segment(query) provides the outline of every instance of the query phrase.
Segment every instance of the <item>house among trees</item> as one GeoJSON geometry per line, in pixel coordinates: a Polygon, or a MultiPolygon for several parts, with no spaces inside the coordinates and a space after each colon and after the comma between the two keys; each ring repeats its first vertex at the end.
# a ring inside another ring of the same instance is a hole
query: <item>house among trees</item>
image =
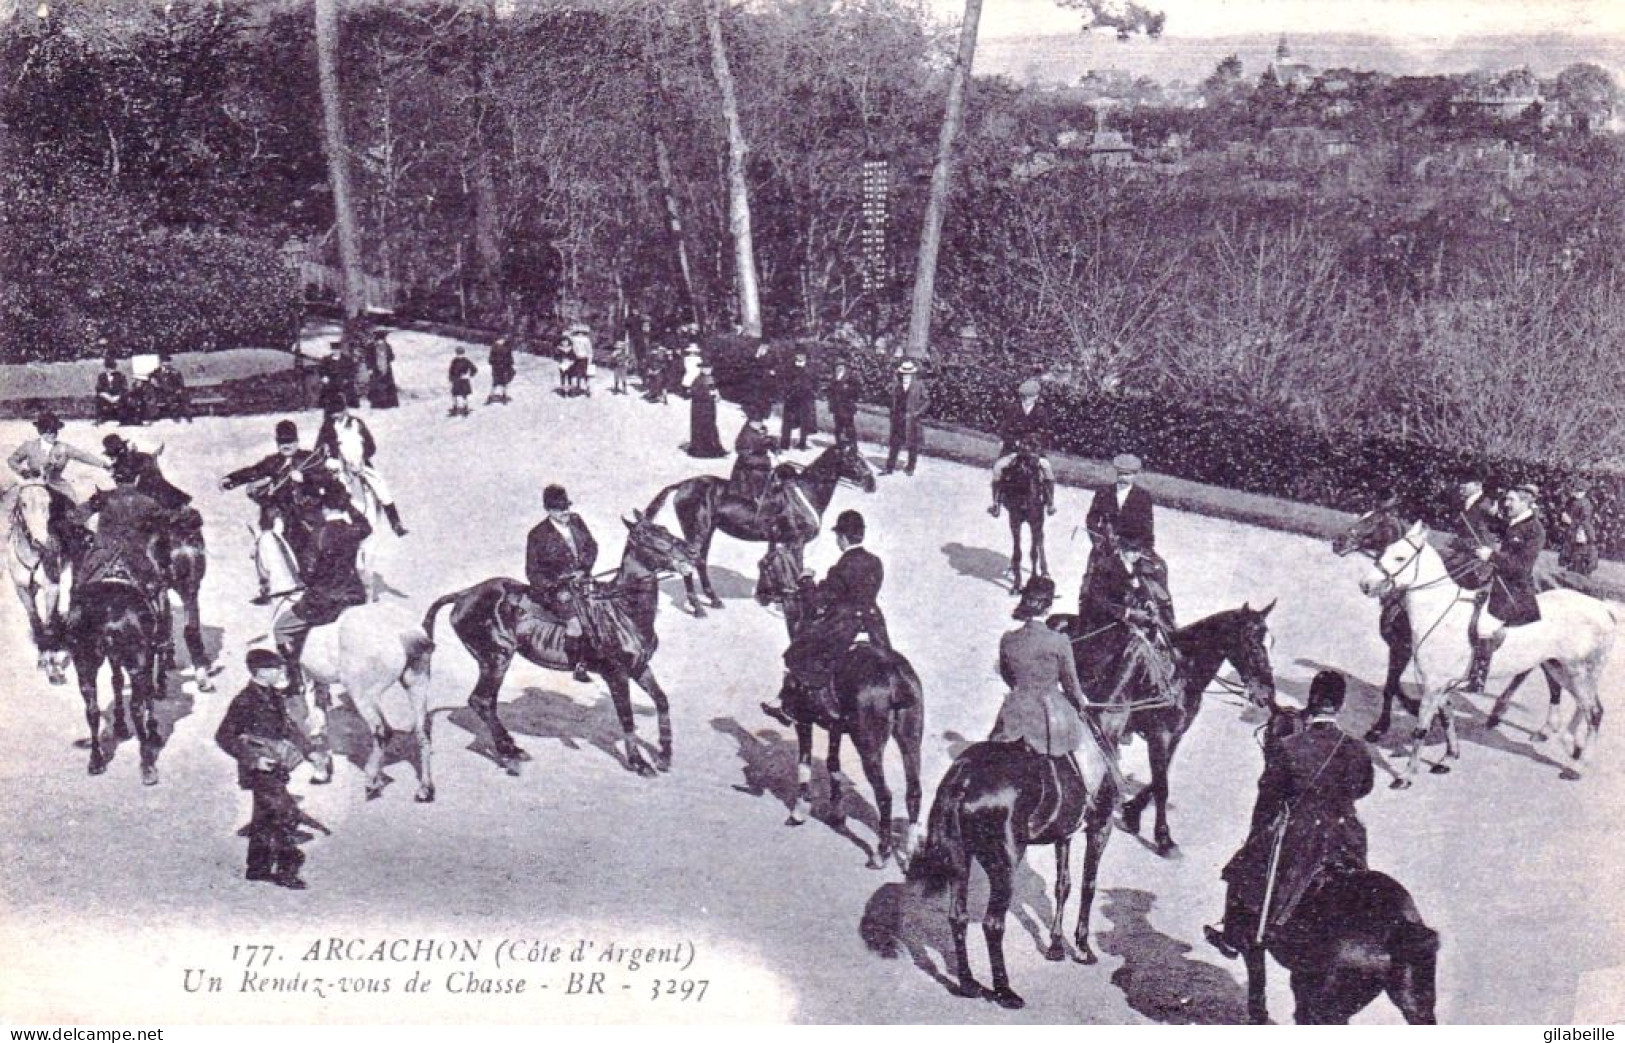
{"type": "Polygon", "coordinates": [[[1280,88],[1304,90],[1309,88],[1316,79],[1317,71],[1310,65],[1291,56],[1286,37],[1283,34],[1278,43],[1275,56],[1270,65],[1267,74],[1280,88]]]}

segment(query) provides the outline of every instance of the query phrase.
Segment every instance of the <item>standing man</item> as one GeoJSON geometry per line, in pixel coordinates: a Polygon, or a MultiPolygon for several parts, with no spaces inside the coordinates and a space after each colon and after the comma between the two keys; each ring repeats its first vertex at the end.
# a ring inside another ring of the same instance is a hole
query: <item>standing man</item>
{"type": "Polygon", "coordinates": [[[303,759],[299,732],[288,715],[283,691],[290,683],[285,663],[275,652],[256,648],[246,653],[251,682],[233,699],[215,734],[216,744],[237,762],[239,787],[253,792],[253,810],[248,831],[246,880],[271,882],[295,891],[308,887],[298,874],[305,858],[299,850],[297,833],[302,814],[286,788],[293,770],[303,759]]]}
{"type": "Polygon", "coordinates": [[[890,408],[889,456],[882,475],[890,475],[895,471],[900,451],[906,447],[908,456],[904,474],[911,476],[915,473],[919,452],[923,444],[923,416],[931,404],[927,388],[921,376],[919,363],[912,359],[905,359],[897,368],[897,379],[893,385],[890,408]]]}
{"type": "Polygon", "coordinates": [[[871,643],[883,649],[890,649],[888,628],[876,601],[885,576],[882,561],[862,546],[867,528],[859,512],[847,509],[838,517],[834,530],[842,556],[830,569],[824,581],[811,589],[806,620],[783,655],[788,674],[778,703],[762,702],[762,711],[782,724],[793,725],[792,715],[804,716],[795,699],[815,697],[830,681],[836,659],[849,649],[859,634],[867,633],[871,643]]]}
{"type": "Polygon", "coordinates": [[[836,445],[856,446],[858,439],[856,419],[859,392],[856,382],[851,378],[848,362],[843,358],[837,358],[834,368],[834,374],[827,390],[827,397],[834,424],[836,445]]]}
{"type": "Polygon", "coordinates": [[[1111,461],[1117,478],[1113,486],[1100,488],[1094,494],[1086,519],[1086,529],[1092,544],[1088,569],[1092,572],[1102,553],[1110,552],[1119,538],[1126,539],[1150,551],[1155,549],[1153,503],[1151,496],[1135,484],[1143,465],[1137,455],[1120,454],[1111,461]]]}
{"type": "Polygon", "coordinates": [[[1586,479],[1574,479],[1559,519],[1563,527],[1564,539],[1559,558],[1560,566],[1581,575],[1590,575],[1598,566],[1598,556],[1593,525],[1593,505],[1588,495],[1590,486],[1586,479]]]}
{"type": "Polygon", "coordinates": [[[171,356],[166,353],[159,356],[160,366],[148,377],[154,418],[192,421],[192,417],[184,377],[173,364],[171,356]]]}
{"type": "Polygon", "coordinates": [[[99,425],[105,422],[124,423],[127,406],[128,388],[127,378],[119,371],[116,358],[109,354],[104,358],[103,371],[98,375],[95,387],[96,400],[95,407],[95,423],[99,425]]]}
{"type": "Polygon", "coordinates": [[[317,448],[325,451],[329,460],[338,460],[349,474],[363,482],[371,489],[396,536],[402,537],[408,534],[401,521],[390,487],[374,465],[375,441],[366,424],[347,410],[342,404],[334,402],[328,410],[316,444],[317,448]]]}
{"type": "Polygon", "coordinates": [[[1487,565],[1490,575],[1487,594],[1479,593],[1470,633],[1473,640],[1473,656],[1466,691],[1471,694],[1482,693],[1493,654],[1505,639],[1507,628],[1535,622],[1541,618],[1533,573],[1537,560],[1546,543],[1545,530],[1534,509],[1535,492],[1532,486],[1524,483],[1507,491],[1503,497],[1503,513],[1508,521],[1498,547],[1480,546],[1475,551],[1475,558],[1487,565]]]}
{"type": "Polygon", "coordinates": [[[789,451],[792,446],[792,432],[799,432],[796,448],[803,450],[808,448],[807,437],[817,432],[816,403],[816,384],[808,363],[808,353],[805,347],[798,346],[794,351],[792,363],[783,378],[782,387],[784,398],[783,414],[781,420],[781,451],[789,451]]]}
{"type": "Polygon", "coordinates": [[[542,503],[548,517],[532,529],[527,537],[526,574],[534,598],[566,621],[566,648],[576,681],[587,682],[591,680],[585,665],[587,656],[594,650],[586,633],[580,599],[586,592],[598,551],[596,542],[583,520],[570,510],[571,502],[565,489],[557,484],[545,487],[542,503]]]}
{"type": "Polygon", "coordinates": [[[508,387],[515,375],[515,362],[513,349],[508,336],[498,336],[489,348],[488,363],[491,374],[491,390],[485,404],[509,403],[508,387]]]}
{"type": "Polygon", "coordinates": [[[1203,927],[1205,938],[1227,958],[1268,943],[1268,931],[1288,923],[1305,895],[1325,872],[1367,869],[1367,836],[1354,804],[1371,792],[1374,782],[1373,762],[1363,742],[1341,729],[1337,719],[1344,702],[1346,683],[1342,675],[1330,670],[1318,673],[1311,684],[1303,731],[1266,747],[1266,763],[1258,788],[1248,839],[1222,871],[1228,886],[1223,921],[1203,927]]]}
{"type": "Polygon", "coordinates": [[[666,405],[668,393],[668,378],[671,361],[670,350],[661,338],[651,341],[645,355],[643,375],[644,398],[648,401],[666,405]]]}
{"type": "Polygon", "coordinates": [[[371,373],[367,395],[370,408],[375,409],[395,408],[399,406],[398,390],[394,374],[395,354],[384,329],[380,328],[374,331],[371,349],[372,360],[371,373]]]}

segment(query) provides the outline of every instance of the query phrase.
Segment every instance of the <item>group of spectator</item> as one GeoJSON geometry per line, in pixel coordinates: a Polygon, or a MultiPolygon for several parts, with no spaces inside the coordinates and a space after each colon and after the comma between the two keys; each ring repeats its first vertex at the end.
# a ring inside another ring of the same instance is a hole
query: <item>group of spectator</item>
{"type": "Polygon", "coordinates": [[[102,371],[96,379],[94,412],[96,424],[110,422],[120,425],[142,425],[159,419],[192,420],[189,398],[184,378],[174,364],[170,354],[160,354],[158,367],[145,377],[132,379],[120,369],[118,359],[110,354],[105,357],[102,371]]]}

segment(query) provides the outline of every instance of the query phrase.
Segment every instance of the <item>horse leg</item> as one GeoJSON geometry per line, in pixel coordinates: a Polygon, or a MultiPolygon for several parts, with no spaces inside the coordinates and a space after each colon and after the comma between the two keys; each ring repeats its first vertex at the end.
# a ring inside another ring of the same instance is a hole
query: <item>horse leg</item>
{"type": "Polygon", "coordinates": [[[1013,872],[1017,858],[1002,844],[994,857],[983,862],[989,881],[989,897],[982,925],[990,962],[992,985],[988,998],[1007,1009],[1021,1009],[1026,1003],[1010,986],[1006,966],[1003,942],[1006,918],[1013,894],[1013,872]]]}
{"type": "Polygon", "coordinates": [[[969,919],[967,906],[968,888],[970,871],[969,858],[960,852],[955,850],[955,875],[950,896],[949,909],[950,926],[955,950],[957,985],[952,991],[961,998],[979,998],[984,994],[982,986],[976,981],[969,961],[967,939],[969,919]]]}
{"type": "Polygon", "coordinates": [[[877,831],[878,849],[868,862],[868,869],[880,869],[893,857],[892,826],[892,795],[885,776],[884,759],[886,732],[881,728],[856,733],[854,737],[864,773],[874,793],[877,812],[877,831]]]}
{"type": "Polygon", "coordinates": [[[37,603],[36,592],[26,581],[17,581],[14,576],[14,590],[25,611],[30,627],[32,641],[39,653],[38,665],[42,670],[45,666],[45,654],[44,649],[47,638],[45,620],[37,603]]]}
{"type": "Polygon", "coordinates": [[[1012,549],[1009,569],[1012,585],[1012,592],[1019,593],[1022,589],[1021,569],[1022,559],[1021,517],[1019,511],[1011,510],[1008,515],[1008,520],[1012,541],[1012,549]]]}
{"type": "Polygon", "coordinates": [[[1338,1025],[1347,1024],[1352,1017],[1383,992],[1385,981],[1383,977],[1361,966],[1334,962],[1331,968],[1300,998],[1295,1018],[1298,1024],[1323,1024],[1338,1025]]]}
{"type": "Polygon", "coordinates": [[[468,705],[486,726],[496,758],[508,775],[518,776],[520,762],[530,759],[528,754],[515,743],[511,735],[501,722],[498,713],[498,698],[503,680],[512,660],[513,652],[495,645],[482,648],[478,637],[473,635],[461,635],[471,651],[480,648],[475,654],[479,670],[478,679],[468,699],[468,705]]]}
{"type": "Polygon", "coordinates": [[[99,775],[106,771],[107,759],[102,744],[100,729],[101,717],[97,687],[97,673],[101,663],[88,656],[75,656],[75,667],[81,694],[84,704],[86,721],[89,729],[90,756],[88,774],[99,775]]]}
{"type": "Polygon", "coordinates": [[[844,790],[852,787],[850,780],[845,777],[840,764],[841,749],[844,739],[844,731],[838,727],[828,732],[826,760],[826,768],[830,785],[829,823],[839,829],[844,823],[845,817],[842,808],[844,797],[844,790]]]}
{"type": "MultiPolygon", "coordinates": [[[[141,777],[144,785],[150,786],[158,784],[157,758],[163,745],[154,705],[157,692],[162,685],[163,673],[161,658],[138,666],[131,676],[131,709],[140,745],[141,777]]],[[[151,655],[158,656],[162,654],[155,650],[151,655]]]]}
{"type": "Polygon", "coordinates": [[[1564,680],[1573,680],[1572,671],[1566,671],[1560,662],[1553,661],[1542,664],[1542,671],[1548,687],[1549,699],[1546,718],[1540,730],[1532,737],[1532,741],[1546,741],[1557,729],[1564,680]]]}
{"type": "Polygon", "coordinates": [[[1386,733],[1391,724],[1392,708],[1395,700],[1405,701],[1402,684],[1404,670],[1410,658],[1409,651],[1397,637],[1387,640],[1388,654],[1387,670],[1382,693],[1382,709],[1377,719],[1364,737],[1366,742],[1376,742],[1386,733]]]}
{"type": "MultiPolygon", "coordinates": [[[[1499,726],[1514,695],[1519,689],[1531,671],[1526,670],[1514,677],[1497,698],[1486,722],[1486,727],[1492,729],[1499,726]]],[[[1543,733],[1536,741],[1543,741],[1546,737],[1543,733]]]]}
{"type": "Polygon", "coordinates": [[[1086,841],[1078,917],[1074,935],[1077,962],[1087,965],[1097,963],[1097,958],[1089,943],[1089,933],[1099,865],[1111,837],[1111,814],[1116,795],[1114,786],[1108,778],[1091,797],[1093,804],[1086,816],[1085,837],[1086,841]]]}
{"type": "Polygon", "coordinates": [[[628,769],[645,778],[655,777],[657,773],[644,757],[638,746],[630,693],[630,682],[624,670],[618,667],[606,668],[603,675],[610,689],[612,699],[623,734],[622,743],[628,769]]]}
{"type": "Polygon", "coordinates": [[[133,719],[133,714],[127,719],[125,683],[126,679],[124,672],[116,662],[109,661],[110,681],[114,696],[112,715],[113,730],[115,742],[122,743],[132,738],[131,726],[126,720],[133,719]]]}
{"type": "Polygon", "coordinates": [[[726,606],[713,589],[709,573],[708,560],[711,543],[716,531],[713,526],[706,533],[696,565],[696,570],[699,576],[701,587],[711,608],[721,609],[726,606]]]}
{"type": "Polygon", "coordinates": [[[797,762],[797,796],[785,825],[798,826],[804,823],[809,812],[811,801],[812,754],[813,730],[812,725],[799,722],[794,725],[797,738],[798,753],[797,762]]]}
{"type": "Polygon", "coordinates": [[[1066,953],[1062,934],[1065,908],[1070,896],[1071,883],[1070,868],[1070,836],[1055,843],[1056,867],[1054,886],[1054,904],[1050,926],[1050,937],[1044,955],[1047,960],[1057,962],[1064,960],[1066,953]]]}
{"type": "Polygon", "coordinates": [[[1265,962],[1265,950],[1258,946],[1249,946],[1243,951],[1243,955],[1247,976],[1248,1019],[1251,1024],[1267,1024],[1269,1020],[1266,992],[1267,980],[1267,970],[1265,962]]]}
{"type": "Polygon", "coordinates": [[[637,678],[637,682],[649,696],[656,709],[658,718],[658,749],[655,767],[661,772],[668,772],[672,766],[673,748],[669,700],[650,667],[646,665],[643,671],[637,678]]]}
{"type": "Polygon", "coordinates": [[[1046,577],[1050,575],[1047,559],[1047,553],[1045,537],[1045,525],[1043,509],[1041,507],[1029,524],[1032,546],[1032,566],[1035,574],[1046,577]]]}
{"type": "Polygon", "coordinates": [[[216,691],[211,678],[213,664],[209,661],[203,641],[199,598],[197,589],[189,589],[181,593],[183,612],[183,640],[187,649],[198,691],[204,693],[216,691]]]}
{"type": "Polygon", "coordinates": [[[1148,745],[1152,776],[1151,787],[1155,803],[1156,822],[1154,835],[1157,853],[1162,857],[1169,857],[1177,850],[1168,821],[1168,807],[1171,765],[1179,742],[1179,735],[1169,734],[1165,728],[1154,729],[1155,738],[1148,739],[1148,745]]]}
{"type": "Polygon", "coordinates": [[[913,707],[894,715],[893,736],[901,751],[905,777],[905,801],[908,823],[902,847],[902,860],[911,860],[918,847],[918,826],[922,801],[922,788],[920,780],[920,756],[923,734],[923,713],[917,702],[913,707]]]}

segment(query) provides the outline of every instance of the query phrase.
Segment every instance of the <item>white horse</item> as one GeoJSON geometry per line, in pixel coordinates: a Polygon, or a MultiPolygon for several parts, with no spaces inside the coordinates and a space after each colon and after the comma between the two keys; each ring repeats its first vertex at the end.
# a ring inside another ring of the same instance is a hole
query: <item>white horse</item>
{"type": "Polygon", "coordinates": [[[49,529],[51,497],[49,488],[42,483],[28,482],[15,487],[8,497],[12,499],[8,567],[15,591],[26,612],[38,654],[37,664],[53,685],[63,685],[70,660],[62,624],[60,597],[62,574],[67,563],[64,551],[49,529]]]}
{"type": "Polygon", "coordinates": [[[300,660],[307,683],[304,729],[313,746],[312,760],[319,783],[331,780],[332,769],[326,725],[331,688],[340,686],[368,729],[372,742],[365,766],[367,799],[378,798],[387,782],[383,775],[384,745],[391,733],[382,708],[383,696],[397,683],[405,690],[413,718],[410,725],[419,747],[419,784],[415,797],[418,802],[433,802],[435,794],[431,766],[430,716],[425,692],[419,689],[428,683],[434,644],[418,622],[395,607],[371,603],[346,609],[335,622],[310,630],[300,660]]]}
{"type": "MultiPolygon", "coordinates": [[[[1420,692],[1421,707],[1406,776],[1393,782],[1393,788],[1408,788],[1416,772],[1422,745],[1435,717],[1444,717],[1448,757],[1460,756],[1449,704],[1451,695],[1464,687],[1472,656],[1469,632],[1474,596],[1452,580],[1438,552],[1429,544],[1427,527],[1419,522],[1376,557],[1371,573],[1361,581],[1361,591],[1376,598],[1391,590],[1403,591],[1412,631],[1414,673],[1420,692]]],[[[1534,623],[1507,628],[1505,640],[1492,659],[1492,676],[1514,678],[1540,666],[1551,680],[1576,698],[1578,705],[1569,725],[1572,757],[1577,761],[1600,728],[1602,713],[1598,686],[1619,622],[1605,603],[1571,589],[1553,589],[1536,596],[1541,618],[1534,623]]],[[[1554,729],[1559,707],[1554,701],[1538,740],[1554,729]]],[[[1440,764],[1435,773],[1449,770],[1440,764]]]]}

